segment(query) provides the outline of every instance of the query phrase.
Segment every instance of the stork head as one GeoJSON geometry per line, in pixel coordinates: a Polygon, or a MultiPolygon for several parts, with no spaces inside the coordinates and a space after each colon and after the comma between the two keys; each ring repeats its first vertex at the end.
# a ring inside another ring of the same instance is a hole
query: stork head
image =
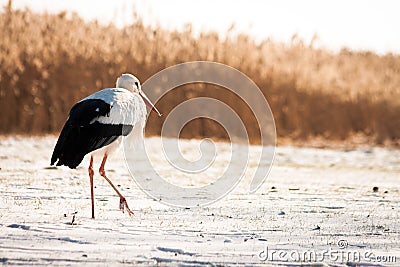
{"type": "Polygon", "coordinates": [[[141,86],[139,81],[134,75],[130,74],[123,74],[117,79],[116,83],[116,87],[119,88],[123,88],[133,92],[134,93],[139,93],[140,89],[141,91],[141,86]]]}
{"type": "Polygon", "coordinates": [[[160,116],[161,116],[161,114],[148,98],[144,93],[141,88],[141,86],[140,82],[134,75],[130,74],[123,74],[117,79],[116,83],[116,87],[119,88],[123,88],[128,90],[134,93],[138,93],[142,98],[144,102],[151,110],[155,112],[160,116]]]}

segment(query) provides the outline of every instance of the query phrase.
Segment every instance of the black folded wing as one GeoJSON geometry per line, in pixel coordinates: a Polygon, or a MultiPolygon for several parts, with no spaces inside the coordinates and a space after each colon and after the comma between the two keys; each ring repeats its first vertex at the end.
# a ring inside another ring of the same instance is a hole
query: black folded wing
{"type": "Polygon", "coordinates": [[[93,151],[110,144],[115,141],[118,137],[127,135],[132,131],[133,125],[99,123],[96,119],[109,116],[112,105],[100,99],[87,99],[75,104],[71,110],[68,118],[61,132],[51,158],[51,165],[56,164],[58,166],[64,165],[75,169],[82,161],[85,155],[93,151]]]}

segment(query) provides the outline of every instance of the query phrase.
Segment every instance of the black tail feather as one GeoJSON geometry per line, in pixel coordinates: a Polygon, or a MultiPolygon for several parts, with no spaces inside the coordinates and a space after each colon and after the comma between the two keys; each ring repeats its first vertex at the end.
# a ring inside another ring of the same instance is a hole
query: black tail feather
{"type": "Polygon", "coordinates": [[[81,162],[86,154],[83,148],[84,147],[80,147],[80,130],[78,126],[74,127],[66,124],[61,132],[61,133],[54,150],[51,159],[51,165],[53,165],[57,162],[57,166],[65,165],[73,169],[77,167],[81,162]]]}
{"type": "Polygon", "coordinates": [[[85,155],[93,151],[110,144],[115,141],[118,137],[129,134],[134,126],[120,124],[116,125],[108,124],[102,124],[98,122],[95,122],[89,125],[83,127],[70,125],[67,120],[67,122],[62,131],[55,147],[51,159],[51,165],[56,164],[58,166],[64,165],[74,169],[81,163],[85,155]]]}

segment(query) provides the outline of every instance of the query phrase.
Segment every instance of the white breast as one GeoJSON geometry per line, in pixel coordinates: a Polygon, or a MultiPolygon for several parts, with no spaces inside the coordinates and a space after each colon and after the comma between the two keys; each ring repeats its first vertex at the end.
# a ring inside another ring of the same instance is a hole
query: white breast
{"type": "Polygon", "coordinates": [[[136,126],[135,129],[138,125],[140,129],[143,129],[145,125],[146,115],[146,107],[144,102],[138,93],[133,93],[125,89],[119,88],[108,88],[97,92],[89,96],[82,100],[93,99],[100,99],[107,103],[111,105],[111,109],[108,116],[102,116],[97,118],[93,120],[93,122],[97,121],[101,123],[108,124],[120,124],[136,126]]]}

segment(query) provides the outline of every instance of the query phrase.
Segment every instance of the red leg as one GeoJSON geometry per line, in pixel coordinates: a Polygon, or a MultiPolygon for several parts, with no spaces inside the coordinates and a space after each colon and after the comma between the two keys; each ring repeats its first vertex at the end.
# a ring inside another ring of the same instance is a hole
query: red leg
{"type": "Polygon", "coordinates": [[[125,207],[127,212],[130,216],[134,214],[129,208],[126,200],[118,190],[113,184],[106,176],[104,168],[108,155],[106,154],[105,153],[99,170],[100,175],[108,182],[118,195],[120,198],[120,208],[124,213],[125,209],[125,207]]]}
{"type": "Polygon", "coordinates": [[[90,179],[91,195],[92,212],[92,219],[94,219],[95,218],[94,213],[94,196],[93,179],[94,174],[93,167],[93,156],[91,156],[90,160],[90,164],[88,170],[90,179]]]}

